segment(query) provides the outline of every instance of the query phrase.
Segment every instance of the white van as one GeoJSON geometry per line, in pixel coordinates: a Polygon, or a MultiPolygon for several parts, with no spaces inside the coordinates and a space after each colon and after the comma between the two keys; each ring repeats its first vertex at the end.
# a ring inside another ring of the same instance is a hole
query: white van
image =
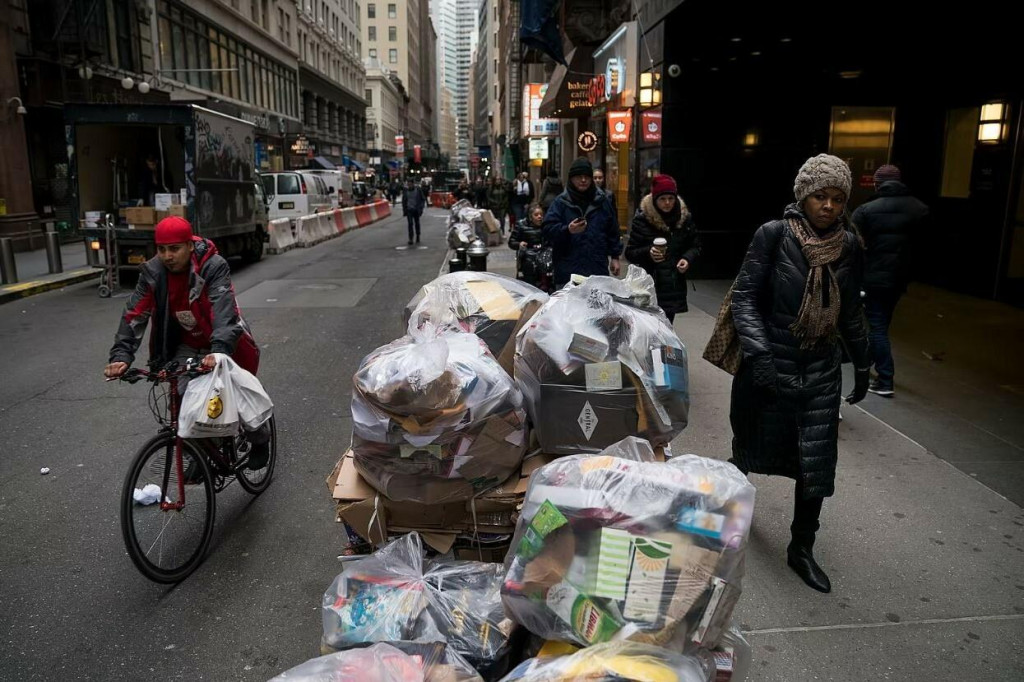
{"type": "Polygon", "coordinates": [[[318,176],[305,174],[295,171],[267,173],[261,175],[264,191],[267,195],[270,220],[285,218],[293,219],[332,209],[332,203],[327,183],[318,176]]]}
{"type": "Polygon", "coordinates": [[[352,180],[350,174],[343,170],[308,169],[298,171],[304,175],[314,175],[320,177],[328,186],[333,208],[344,208],[354,205],[352,194],[352,180]]]}

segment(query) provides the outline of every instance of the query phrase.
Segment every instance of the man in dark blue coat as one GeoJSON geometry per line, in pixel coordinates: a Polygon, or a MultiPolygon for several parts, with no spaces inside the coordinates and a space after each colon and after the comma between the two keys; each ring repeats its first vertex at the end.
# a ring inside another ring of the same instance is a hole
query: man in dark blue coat
{"type": "Polygon", "coordinates": [[[619,257],[622,251],[618,219],[607,194],[596,187],[593,181],[593,168],[589,160],[582,157],[574,161],[569,170],[569,184],[566,190],[556,198],[546,212],[543,227],[544,239],[552,248],[555,287],[560,288],[567,284],[573,274],[587,276],[611,274],[618,277],[620,270],[619,257]]]}
{"type": "Polygon", "coordinates": [[[876,194],[853,213],[852,220],[864,240],[865,254],[863,289],[865,293],[864,308],[870,327],[869,337],[871,362],[878,377],[868,388],[871,392],[884,397],[894,397],[894,364],[888,332],[895,309],[910,280],[910,248],[913,237],[928,214],[928,207],[910,194],[906,185],[902,183],[900,170],[895,165],[883,165],[877,169],[874,175],[876,194]]]}

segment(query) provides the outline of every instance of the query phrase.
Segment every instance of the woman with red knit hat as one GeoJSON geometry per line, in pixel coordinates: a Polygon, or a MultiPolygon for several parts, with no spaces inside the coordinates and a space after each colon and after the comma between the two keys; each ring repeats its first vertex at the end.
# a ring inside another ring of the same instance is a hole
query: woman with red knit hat
{"type": "Polygon", "coordinates": [[[654,279],[658,301],[670,321],[674,321],[675,314],[688,311],[687,302],[686,275],[701,252],[701,242],[690,212],[678,193],[675,180],[669,175],[656,175],[653,180],[651,193],[644,197],[633,219],[625,252],[629,261],[644,268],[654,279]]]}

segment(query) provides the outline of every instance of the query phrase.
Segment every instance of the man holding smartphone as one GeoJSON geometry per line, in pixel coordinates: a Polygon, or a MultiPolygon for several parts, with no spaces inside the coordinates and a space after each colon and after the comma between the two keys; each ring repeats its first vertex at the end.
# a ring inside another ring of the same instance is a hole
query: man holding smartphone
{"type": "Polygon", "coordinates": [[[618,219],[607,194],[598,190],[593,180],[594,171],[589,159],[580,156],[569,168],[569,186],[555,200],[548,209],[544,221],[543,230],[545,241],[553,246],[554,276],[555,287],[559,289],[566,285],[573,274],[588,276],[610,274],[617,277],[620,272],[619,257],[622,251],[618,219]]]}

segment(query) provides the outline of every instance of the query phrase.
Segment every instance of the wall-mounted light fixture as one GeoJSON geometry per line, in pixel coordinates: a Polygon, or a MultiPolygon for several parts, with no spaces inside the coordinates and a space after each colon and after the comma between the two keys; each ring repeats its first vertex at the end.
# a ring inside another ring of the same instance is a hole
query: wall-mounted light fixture
{"type": "Polygon", "coordinates": [[[20,97],[15,96],[7,100],[6,104],[9,108],[16,101],[17,105],[16,113],[20,115],[25,115],[28,113],[20,97]]]}
{"type": "Polygon", "coordinates": [[[1007,136],[1008,104],[1001,102],[994,102],[982,105],[978,128],[978,141],[987,144],[997,144],[1005,141],[1007,136]]]}
{"type": "Polygon", "coordinates": [[[759,133],[755,130],[750,130],[745,134],[744,139],[744,147],[749,149],[754,147],[758,145],[759,141],[759,133]]]}

